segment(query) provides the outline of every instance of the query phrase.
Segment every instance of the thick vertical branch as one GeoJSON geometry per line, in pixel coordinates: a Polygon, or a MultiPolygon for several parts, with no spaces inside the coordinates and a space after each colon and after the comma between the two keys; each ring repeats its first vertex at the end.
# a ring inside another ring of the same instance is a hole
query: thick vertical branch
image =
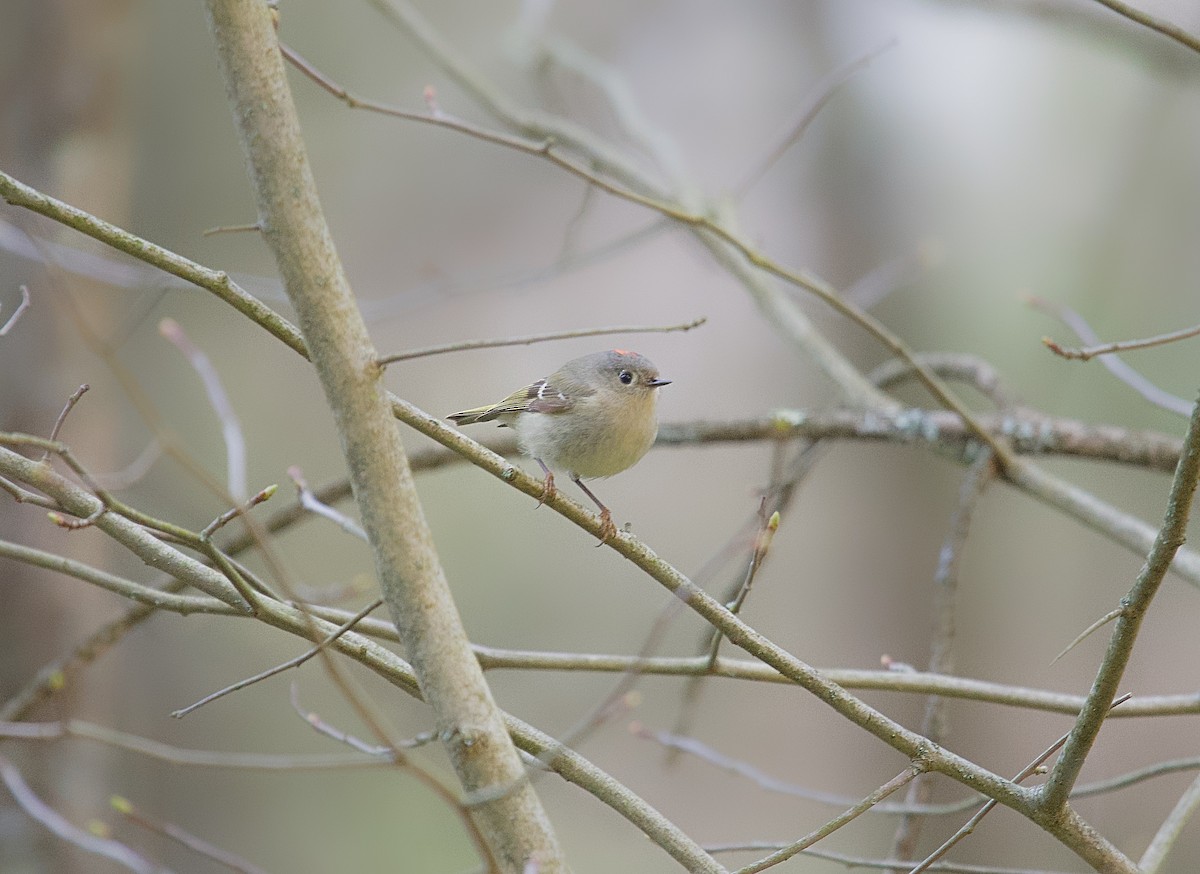
{"type": "Polygon", "coordinates": [[[432,541],[376,363],[377,355],[354,301],[322,213],[267,3],[242,0],[208,0],[207,6],[224,81],[250,171],[264,237],[271,248],[334,417],[358,507],[373,550],[383,594],[465,790],[482,801],[472,809],[502,870],[516,872],[533,863],[540,872],[565,871],[565,864],[539,800],[524,779],[523,768],[470,647],[432,541]]]}

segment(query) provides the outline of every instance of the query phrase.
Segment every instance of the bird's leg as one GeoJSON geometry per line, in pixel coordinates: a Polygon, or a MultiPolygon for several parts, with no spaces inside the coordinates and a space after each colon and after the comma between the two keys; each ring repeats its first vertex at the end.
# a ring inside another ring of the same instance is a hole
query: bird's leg
{"type": "Polygon", "coordinates": [[[572,479],[575,483],[599,508],[602,528],[600,541],[597,546],[602,545],[618,533],[610,511],[584,484],[578,476],[573,475],[572,479]]]}
{"type": "Polygon", "coordinates": [[[538,502],[538,507],[545,503],[545,501],[555,496],[557,492],[552,473],[542,460],[535,458],[545,475],[542,494],[538,502]]]}

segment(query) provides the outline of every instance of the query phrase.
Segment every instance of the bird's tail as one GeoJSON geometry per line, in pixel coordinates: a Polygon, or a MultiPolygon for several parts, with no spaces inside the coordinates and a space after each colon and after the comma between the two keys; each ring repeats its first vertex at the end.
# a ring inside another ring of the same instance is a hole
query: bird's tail
{"type": "Polygon", "coordinates": [[[448,415],[446,418],[461,426],[483,422],[490,421],[496,418],[497,414],[495,404],[466,410],[448,415]]]}

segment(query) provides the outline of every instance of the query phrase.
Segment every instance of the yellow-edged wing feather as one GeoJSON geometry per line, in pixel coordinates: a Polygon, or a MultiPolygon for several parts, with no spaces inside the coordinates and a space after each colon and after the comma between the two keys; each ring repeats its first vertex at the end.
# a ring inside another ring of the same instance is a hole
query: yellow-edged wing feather
{"type": "Polygon", "coordinates": [[[489,421],[523,412],[552,413],[560,413],[570,409],[573,403],[566,395],[552,386],[545,378],[515,392],[496,404],[466,410],[451,414],[446,418],[460,425],[466,425],[489,421]]]}

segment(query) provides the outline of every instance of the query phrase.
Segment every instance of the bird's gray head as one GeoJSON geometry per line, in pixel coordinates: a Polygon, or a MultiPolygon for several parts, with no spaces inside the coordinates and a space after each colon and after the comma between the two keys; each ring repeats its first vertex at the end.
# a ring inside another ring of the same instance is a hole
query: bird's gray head
{"type": "Polygon", "coordinates": [[[647,392],[670,383],[670,380],[662,379],[656,366],[647,358],[635,352],[615,349],[581,357],[569,363],[565,369],[569,369],[573,377],[578,378],[598,389],[623,392],[647,392]]]}

